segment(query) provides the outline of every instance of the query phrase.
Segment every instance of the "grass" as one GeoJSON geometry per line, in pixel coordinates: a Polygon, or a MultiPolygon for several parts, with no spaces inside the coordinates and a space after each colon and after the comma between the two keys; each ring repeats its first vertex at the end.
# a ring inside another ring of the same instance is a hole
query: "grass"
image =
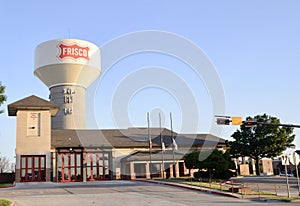
{"type": "MultiPolygon", "coordinates": [[[[171,179],[157,179],[155,180],[184,184],[196,186],[204,188],[208,188],[221,191],[228,192],[229,192],[230,184],[226,186],[221,184],[221,182],[225,182],[226,181],[222,181],[218,180],[219,181],[212,180],[209,182],[208,180],[200,181],[196,179],[190,178],[173,178],[171,179]]],[[[246,193],[238,193],[241,195],[246,195],[249,197],[254,196],[252,197],[259,196],[259,198],[263,197],[267,200],[274,201],[291,202],[296,201],[300,201],[300,197],[298,196],[289,198],[287,197],[281,196],[277,196],[273,193],[268,192],[264,191],[260,191],[251,189],[251,190],[246,193]]]]}
{"type": "Polygon", "coordinates": [[[0,183],[0,188],[3,187],[13,186],[13,183],[2,183],[1,185],[0,183]]]}
{"type": "MultiPolygon", "coordinates": [[[[227,182],[224,180],[213,180],[209,181],[208,179],[204,179],[204,181],[200,181],[196,179],[192,178],[173,178],[171,179],[157,179],[157,180],[169,182],[173,182],[183,184],[196,186],[204,188],[212,189],[226,192],[230,192],[230,189],[231,185],[229,184],[225,185],[221,183],[227,182]]],[[[271,196],[275,195],[269,192],[253,190],[251,190],[245,193],[243,191],[242,193],[238,193],[236,194],[247,195],[264,195],[271,196]]]]}
{"type": "Polygon", "coordinates": [[[11,203],[9,200],[1,199],[0,200],[0,206],[9,206],[11,203]]]}
{"type": "Polygon", "coordinates": [[[221,182],[215,181],[205,181],[207,182],[198,181],[192,178],[175,178],[171,179],[156,179],[158,180],[170,182],[174,182],[177,183],[191,185],[206,188],[218,190],[229,192],[229,187],[227,187],[223,185],[221,185],[221,182]]]}

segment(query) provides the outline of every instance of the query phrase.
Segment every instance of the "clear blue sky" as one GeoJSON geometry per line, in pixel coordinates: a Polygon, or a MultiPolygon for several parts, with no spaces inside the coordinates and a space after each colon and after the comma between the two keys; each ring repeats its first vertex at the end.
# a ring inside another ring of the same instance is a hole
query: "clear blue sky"
{"type": "MultiPolygon", "coordinates": [[[[205,1],[198,0],[190,1],[152,1],[148,0],[130,1],[75,1],[40,1],[36,0],[18,1],[14,0],[8,1],[0,0],[0,43],[1,73],[0,80],[6,86],[7,102],[0,107],[6,111],[0,117],[0,154],[13,159],[15,146],[16,124],[16,117],[8,117],[7,110],[7,104],[33,94],[47,99],[49,94],[48,88],[33,74],[34,66],[34,49],[40,43],[48,40],[60,38],[77,38],[91,41],[100,47],[111,40],[128,33],[146,30],[155,30],[173,33],[191,41],[205,52],[215,66],[223,85],[226,99],[226,115],[240,115],[244,117],[265,113],[280,118],[282,123],[300,124],[300,97],[299,93],[300,61],[300,2],[296,0],[283,1],[275,0],[267,0],[263,1],[255,0],[242,1],[236,0],[219,1],[215,0],[205,1]]],[[[200,114],[200,120],[197,132],[208,133],[213,120],[210,97],[203,81],[195,76],[186,65],[165,55],[148,53],[141,55],[134,55],[118,62],[102,77],[101,82],[96,91],[94,109],[98,128],[116,128],[112,119],[111,102],[114,93],[124,78],[141,68],[153,66],[167,68],[168,71],[174,71],[189,87],[194,93],[200,114]]],[[[170,94],[161,88],[141,88],[132,98],[128,105],[128,114],[133,126],[146,126],[146,112],[159,110],[165,113],[165,122],[163,126],[169,127],[168,116],[169,111],[173,114],[175,130],[180,130],[181,121],[180,106],[181,102],[176,102],[176,96],[181,96],[180,90],[175,94],[170,94]]],[[[228,139],[238,127],[230,126],[224,128],[223,138],[228,139]]],[[[296,138],[295,143],[300,148],[300,141],[299,130],[295,129],[296,138]]],[[[153,127],[158,125],[157,118],[151,117],[153,127]]]]}

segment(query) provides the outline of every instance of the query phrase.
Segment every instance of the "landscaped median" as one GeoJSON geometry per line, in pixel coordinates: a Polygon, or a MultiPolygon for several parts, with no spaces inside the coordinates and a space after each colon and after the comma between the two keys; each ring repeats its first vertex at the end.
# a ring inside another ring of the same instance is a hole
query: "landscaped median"
{"type": "MultiPolygon", "coordinates": [[[[207,193],[214,194],[231,197],[236,198],[241,198],[241,195],[231,192],[229,192],[229,189],[221,186],[221,190],[215,189],[216,185],[215,186],[213,182],[207,183],[203,182],[201,185],[199,181],[194,181],[191,179],[190,178],[186,179],[181,178],[177,178],[175,179],[165,179],[145,180],[135,180],[137,181],[150,182],[148,183],[161,184],[171,186],[175,186],[177,187],[189,189],[207,193]],[[208,183],[211,186],[207,186],[208,183]]],[[[218,188],[220,188],[220,185],[218,185],[218,188]]]]}
{"type": "Polygon", "coordinates": [[[190,178],[175,178],[173,179],[168,179],[138,180],[137,181],[149,182],[150,183],[166,185],[170,186],[174,186],[182,188],[190,189],[198,191],[207,193],[220,195],[235,198],[242,198],[255,200],[270,201],[296,202],[300,201],[300,197],[296,197],[290,198],[277,196],[271,193],[262,191],[255,190],[248,188],[244,187],[244,185],[238,182],[234,181],[206,181],[208,180],[201,181],[200,179],[190,178]]]}

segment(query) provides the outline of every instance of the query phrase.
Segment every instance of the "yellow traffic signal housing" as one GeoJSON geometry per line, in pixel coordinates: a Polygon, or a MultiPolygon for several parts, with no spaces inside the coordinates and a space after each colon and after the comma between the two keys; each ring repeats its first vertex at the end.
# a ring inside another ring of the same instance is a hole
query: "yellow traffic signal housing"
{"type": "Polygon", "coordinates": [[[241,125],[243,123],[242,118],[243,117],[231,117],[232,121],[232,125],[241,125]]]}

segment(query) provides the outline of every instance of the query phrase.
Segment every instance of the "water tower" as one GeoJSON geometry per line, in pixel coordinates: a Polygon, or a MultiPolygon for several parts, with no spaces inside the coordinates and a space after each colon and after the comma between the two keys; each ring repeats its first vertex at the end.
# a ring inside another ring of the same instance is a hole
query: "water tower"
{"type": "Polygon", "coordinates": [[[57,39],[42,43],[36,47],[35,54],[35,67],[34,74],[50,89],[50,101],[60,105],[60,109],[58,113],[55,117],[52,117],[52,129],[86,129],[86,89],[91,83],[97,79],[100,74],[100,50],[96,45],[86,41],[74,39],[57,39]]]}

